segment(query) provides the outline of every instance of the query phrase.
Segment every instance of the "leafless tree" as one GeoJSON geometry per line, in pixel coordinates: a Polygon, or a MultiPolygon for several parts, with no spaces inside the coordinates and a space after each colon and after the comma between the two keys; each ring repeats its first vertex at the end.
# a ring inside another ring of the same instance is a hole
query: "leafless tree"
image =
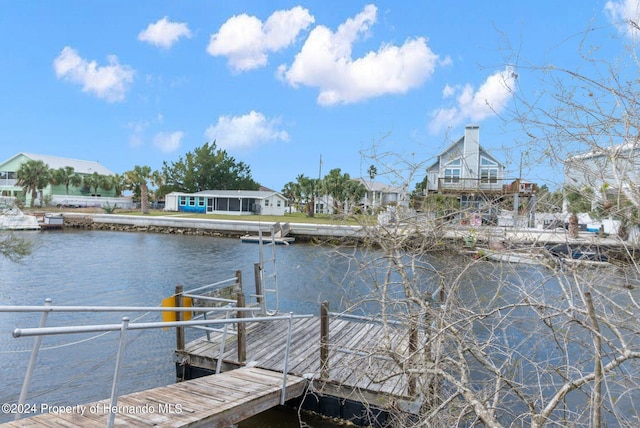
{"type": "MultiPolygon", "coordinates": [[[[384,371],[369,365],[369,376],[374,383],[402,378],[407,390],[393,412],[393,424],[400,426],[630,426],[637,426],[640,400],[640,271],[634,257],[635,244],[621,239],[616,243],[625,255],[614,265],[584,267],[546,256],[538,266],[499,263],[467,255],[460,234],[471,231],[442,224],[435,212],[398,211],[392,221],[366,227],[367,241],[354,258],[370,292],[352,304],[350,311],[363,306],[386,325],[379,342],[358,351],[362,361],[387,360],[384,371]]],[[[537,160],[563,165],[580,186],[596,187],[594,204],[629,228],[637,225],[640,194],[637,184],[640,176],[639,82],[635,48],[630,48],[627,60],[632,70],[620,71],[621,62],[583,55],[584,67],[576,71],[555,66],[526,67],[528,72],[540,73],[541,83],[533,101],[520,92],[508,126],[521,125],[529,145],[539,148],[537,160]],[[608,203],[614,194],[614,210],[608,203]]],[[[407,186],[418,179],[424,165],[377,149],[372,150],[379,176],[392,175],[407,186]]],[[[583,53],[593,32],[588,30],[580,48],[583,53]]],[[[578,239],[567,235],[568,244],[578,239]]],[[[512,64],[518,71],[522,64],[512,64]]]]}

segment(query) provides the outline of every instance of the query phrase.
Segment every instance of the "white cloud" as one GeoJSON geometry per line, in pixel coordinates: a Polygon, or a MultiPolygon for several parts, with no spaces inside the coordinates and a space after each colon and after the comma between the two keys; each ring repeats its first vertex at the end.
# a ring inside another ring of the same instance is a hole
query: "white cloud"
{"type": "Polygon", "coordinates": [[[606,2],[604,9],[605,13],[613,24],[617,27],[620,32],[631,37],[636,37],[639,29],[637,25],[640,25],[640,0],[611,0],[606,2]],[[630,24],[631,21],[634,24],[630,24]]]}
{"type": "Polygon", "coordinates": [[[289,136],[287,132],[279,129],[279,121],[275,119],[268,120],[261,112],[252,111],[247,114],[240,116],[223,116],[219,117],[217,123],[208,127],[205,132],[205,138],[208,140],[215,140],[218,147],[222,149],[246,149],[254,147],[261,143],[269,141],[289,141],[289,136]]]}
{"type": "Polygon", "coordinates": [[[164,153],[169,153],[174,151],[178,149],[181,145],[184,133],[180,131],[169,133],[161,132],[155,135],[153,139],[153,145],[157,148],[164,153]]]}
{"type": "Polygon", "coordinates": [[[155,23],[149,24],[147,28],[139,33],[138,38],[141,41],[147,42],[161,48],[168,49],[182,37],[191,38],[191,31],[186,23],[170,22],[166,16],[155,23]]]}
{"type": "Polygon", "coordinates": [[[279,76],[293,87],[301,85],[316,87],[320,90],[317,100],[320,105],[330,105],[340,103],[352,103],[387,94],[404,93],[411,89],[419,86],[432,75],[438,62],[438,56],[431,51],[425,38],[420,37],[407,40],[401,47],[385,43],[375,52],[371,51],[362,57],[354,59],[351,57],[353,44],[360,38],[367,36],[370,28],[376,22],[377,8],[373,5],[367,5],[359,14],[341,24],[335,32],[323,26],[317,26],[310,33],[302,49],[296,56],[290,67],[280,66],[279,76]]]}
{"type": "Polygon", "coordinates": [[[442,94],[443,98],[448,98],[454,95],[457,89],[447,84],[443,89],[442,94]]]}
{"type": "Polygon", "coordinates": [[[267,65],[268,53],[275,52],[287,47],[293,43],[300,32],[305,29],[314,22],[314,18],[309,13],[307,9],[298,6],[288,10],[275,11],[263,24],[258,18],[244,14],[233,16],[222,25],[217,33],[211,35],[207,51],[211,56],[226,56],[230,67],[236,71],[246,71],[267,65]]]}
{"type": "Polygon", "coordinates": [[[429,127],[430,132],[436,133],[449,127],[454,127],[466,121],[477,122],[500,113],[505,109],[508,103],[513,97],[516,75],[511,67],[506,67],[504,71],[497,72],[487,78],[477,91],[468,83],[463,87],[454,87],[446,85],[443,94],[444,98],[455,96],[456,105],[438,109],[432,112],[429,127]]]}
{"type": "Polygon", "coordinates": [[[133,81],[134,75],[134,71],[131,67],[124,65],[120,65],[116,56],[112,55],[108,56],[108,65],[102,66],[98,66],[95,61],[88,61],[80,57],[76,51],[67,45],[55,59],[53,64],[57,77],[81,85],[83,92],[92,93],[98,97],[103,98],[110,102],[115,102],[124,100],[126,91],[133,81]]]}

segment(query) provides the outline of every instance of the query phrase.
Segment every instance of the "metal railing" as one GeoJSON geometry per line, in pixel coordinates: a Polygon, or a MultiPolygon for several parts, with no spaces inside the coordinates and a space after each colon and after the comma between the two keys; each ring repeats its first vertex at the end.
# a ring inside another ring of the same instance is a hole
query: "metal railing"
{"type": "MultiPolygon", "coordinates": [[[[280,403],[284,404],[286,393],[286,386],[292,327],[293,318],[309,318],[313,315],[295,315],[291,313],[282,316],[258,317],[253,316],[254,308],[230,306],[227,298],[222,300],[229,305],[223,307],[150,307],[128,306],[53,306],[51,299],[46,299],[44,306],[0,306],[0,312],[43,312],[40,321],[38,328],[15,328],[12,334],[14,338],[27,337],[36,337],[32,350],[20,395],[17,410],[24,407],[41,344],[43,336],[85,333],[120,331],[120,335],[111,392],[107,427],[113,427],[116,413],[111,410],[116,408],[118,397],[118,388],[122,362],[126,349],[126,333],[131,330],[143,330],[161,328],[183,328],[188,327],[210,329],[210,324],[224,324],[226,333],[226,326],[231,324],[242,325],[253,322],[266,322],[288,320],[288,326],[284,360],[282,389],[280,403]],[[150,322],[142,323],[130,322],[129,317],[123,317],[120,324],[75,325],[71,326],[45,327],[50,312],[172,312],[176,313],[193,312],[201,312],[204,319],[195,319],[188,321],[150,322]],[[225,314],[225,318],[206,319],[206,313],[220,313],[225,314]],[[230,312],[251,314],[247,317],[228,318],[230,312]]],[[[203,297],[192,293],[214,286],[219,286],[222,282],[192,290],[184,295],[199,298],[203,297]]],[[[15,420],[21,419],[22,414],[18,411],[15,416],[15,420]]],[[[221,354],[218,361],[222,359],[221,354]]]]}

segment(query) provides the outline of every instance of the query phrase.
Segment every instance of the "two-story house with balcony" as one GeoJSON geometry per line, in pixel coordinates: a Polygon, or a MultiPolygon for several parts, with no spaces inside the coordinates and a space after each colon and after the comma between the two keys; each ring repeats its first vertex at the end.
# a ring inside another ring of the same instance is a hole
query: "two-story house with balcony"
{"type": "Polygon", "coordinates": [[[503,164],[480,145],[479,125],[466,125],[464,135],[439,154],[435,162],[427,168],[427,191],[459,196],[462,209],[482,206],[485,201],[490,200],[495,196],[503,194],[505,182],[504,173],[506,168],[503,164]]]}
{"type": "MultiPolygon", "coordinates": [[[[29,203],[29,198],[24,195],[23,188],[18,185],[17,172],[22,164],[31,160],[42,161],[52,170],[67,167],[72,167],[75,174],[82,178],[95,173],[105,176],[113,176],[114,172],[97,162],[66,158],[54,156],[28,153],[21,152],[0,163],[0,196],[19,197],[29,203]]],[[[91,205],[93,196],[112,197],[116,194],[114,189],[98,189],[99,195],[93,194],[93,190],[83,184],[79,186],[71,186],[67,189],[65,185],[49,183],[45,188],[39,190],[38,198],[50,199],[52,204],[69,205],[91,205]]],[[[122,208],[124,200],[115,199],[110,203],[117,202],[122,208]]]]}
{"type": "Polygon", "coordinates": [[[428,191],[461,193],[462,192],[481,192],[502,191],[505,166],[479,144],[479,125],[467,125],[463,136],[439,154],[435,163],[427,168],[428,180],[428,191]]]}

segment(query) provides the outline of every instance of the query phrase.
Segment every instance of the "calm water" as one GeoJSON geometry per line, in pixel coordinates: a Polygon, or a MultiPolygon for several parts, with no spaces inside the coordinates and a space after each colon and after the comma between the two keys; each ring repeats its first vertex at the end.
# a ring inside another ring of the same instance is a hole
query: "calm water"
{"type": "MultiPolygon", "coordinates": [[[[180,284],[187,290],[233,277],[237,269],[242,271],[246,294],[253,291],[253,265],[259,260],[258,245],[241,243],[239,239],[137,233],[65,230],[45,232],[26,232],[19,235],[34,241],[33,253],[19,265],[0,258],[0,305],[42,305],[45,298],[51,298],[56,305],[156,306],[180,284]]],[[[116,333],[45,337],[28,399],[29,404],[70,405],[101,400],[110,396],[118,337],[116,333]]],[[[340,252],[332,248],[297,243],[290,246],[277,246],[280,312],[318,314],[321,301],[328,300],[332,310],[340,310],[368,291],[362,282],[375,286],[377,278],[358,272],[351,249],[340,252]]],[[[174,330],[129,331],[125,363],[119,393],[124,394],[176,382],[173,355],[175,344],[174,330]]],[[[12,338],[13,328],[35,327],[39,324],[40,314],[0,314],[0,404],[17,402],[34,338],[12,338]]],[[[544,283],[551,294],[558,287],[543,269],[520,265],[507,266],[487,263],[469,271],[467,280],[470,286],[461,288],[461,296],[475,302],[491,297],[498,282],[526,285],[544,283]]],[[[49,315],[48,325],[70,325],[119,323],[123,315],[134,321],[155,321],[160,319],[159,314],[125,314],[107,313],[86,315],[54,313],[49,315]]],[[[278,408],[242,424],[241,428],[299,427],[298,414],[291,409],[278,408]]],[[[512,333],[519,337],[526,337],[529,319],[523,316],[519,323],[514,321],[512,333]]],[[[327,421],[305,417],[305,424],[312,427],[335,427],[327,421]]],[[[539,341],[538,350],[546,355],[555,349],[555,342],[539,341]]],[[[617,279],[606,273],[598,273],[615,289],[617,279]]],[[[626,414],[633,414],[633,405],[620,406],[626,414]]],[[[0,422],[9,421],[11,416],[0,414],[0,422]]],[[[421,284],[431,283],[431,278],[421,278],[421,284]]],[[[193,330],[191,337],[202,334],[193,330]]],[[[429,261],[438,267],[438,260],[429,261]]]]}
{"type": "MultiPolygon", "coordinates": [[[[246,293],[253,290],[253,264],[259,260],[258,245],[242,244],[238,239],[134,233],[89,231],[51,231],[47,232],[27,232],[19,235],[33,240],[35,246],[32,254],[19,265],[0,258],[0,300],[2,305],[40,305],[49,297],[55,305],[157,306],[164,297],[172,295],[177,284],[182,284],[186,290],[233,277],[236,270],[242,270],[246,293]]],[[[27,402],[57,405],[84,403],[109,398],[118,340],[116,333],[45,337],[27,402]]],[[[333,310],[344,304],[343,290],[337,285],[350,271],[345,258],[327,248],[297,243],[289,247],[277,246],[280,311],[318,314],[321,300],[328,300],[333,310]]],[[[129,332],[125,366],[119,392],[124,394],[175,382],[173,359],[175,332],[159,330],[129,332]]],[[[34,338],[14,338],[10,335],[14,328],[37,327],[40,314],[0,314],[0,373],[3,385],[0,391],[0,403],[17,402],[34,338]]],[[[49,315],[48,325],[119,323],[122,316],[129,316],[131,320],[148,322],[161,319],[157,314],[128,314],[106,313],[89,315],[54,313],[49,315]]],[[[242,426],[258,427],[281,426],[298,426],[297,414],[279,408],[242,426]]],[[[313,426],[334,426],[318,420],[305,421],[313,426]]],[[[8,416],[0,414],[0,422],[11,420],[8,416]]]]}

